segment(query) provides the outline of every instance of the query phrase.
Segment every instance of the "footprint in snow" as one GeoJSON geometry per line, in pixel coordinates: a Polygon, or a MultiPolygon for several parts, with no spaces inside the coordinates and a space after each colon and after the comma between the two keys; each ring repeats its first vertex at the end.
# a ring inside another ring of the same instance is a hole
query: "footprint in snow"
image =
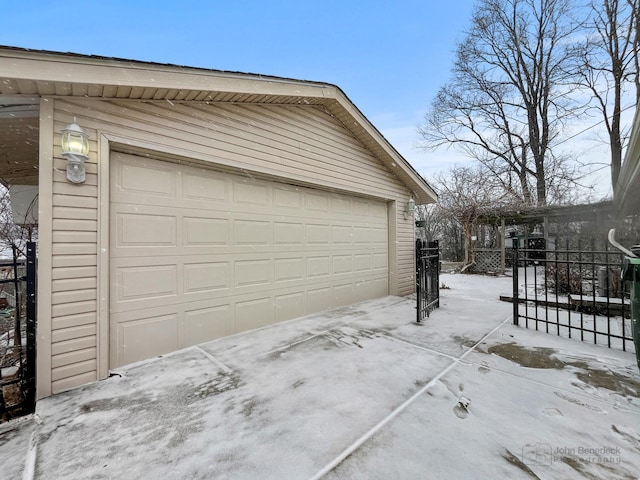
{"type": "Polygon", "coordinates": [[[470,413],[468,408],[470,401],[467,397],[462,396],[458,398],[458,403],[454,406],[453,411],[455,415],[459,418],[463,419],[467,417],[470,413]]]}
{"type": "Polygon", "coordinates": [[[482,365],[478,368],[478,372],[484,375],[490,372],[490,370],[489,366],[487,362],[482,362],[482,365]]]}
{"type": "Polygon", "coordinates": [[[563,416],[562,412],[559,409],[551,407],[550,408],[546,408],[544,411],[545,414],[551,416],[563,416]]]}
{"type": "Polygon", "coordinates": [[[597,413],[607,415],[608,413],[607,411],[602,409],[598,407],[584,402],[578,399],[569,396],[557,391],[553,391],[555,395],[569,402],[583,407],[593,411],[597,413]]]}

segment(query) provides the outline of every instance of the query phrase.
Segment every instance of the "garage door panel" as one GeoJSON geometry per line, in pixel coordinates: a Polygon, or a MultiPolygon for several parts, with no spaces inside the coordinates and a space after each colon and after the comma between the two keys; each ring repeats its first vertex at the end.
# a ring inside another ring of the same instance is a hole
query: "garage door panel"
{"type": "Polygon", "coordinates": [[[324,224],[307,224],[305,233],[306,235],[306,244],[311,246],[322,245],[330,245],[330,225],[324,224]]]}
{"type": "Polygon", "coordinates": [[[217,290],[229,289],[232,285],[231,268],[231,262],[217,261],[219,262],[193,263],[188,263],[184,265],[184,294],[202,292],[211,292],[217,290]]]}
{"type": "Polygon", "coordinates": [[[297,210],[301,208],[302,204],[302,194],[298,188],[294,187],[286,187],[274,187],[273,192],[274,207],[279,208],[284,208],[290,211],[292,209],[297,210]]]}
{"type": "Polygon", "coordinates": [[[274,282],[281,282],[298,281],[304,279],[306,275],[305,266],[305,259],[302,255],[298,257],[280,258],[274,259],[274,282]]]}
{"type": "Polygon", "coordinates": [[[156,197],[163,200],[176,198],[176,178],[173,169],[169,166],[163,166],[157,162],[152,161],[147,163],[143,162],[137,163],[121,162],[116,171],[116,182],[122,195],[141,196],[148,197],[156,197]]]}
{"type": "Polygon", "coordinates": [[[234,243],[239,246],[267,246],[272,243],[271,224],[270,222],[261,220],[240,220],[238,219],[233,221],[234,243]]]}
{"type": "Polygon", "coordinates": [[[307,278],[311,279],[321,277],[326,277],[330,276],[331,272],[331,255],[326,255],[322,256],[308,257],[307,260],[307,278]]]}
{"type": "Polygon", "coordinates": [[[354,257],[354,272],[366,272],[371,270],[371,260],[372,254],[355,254],[354,257]]]}
{"type": "MultiPolygon", "coordinates": [[[[340,255],[336,257],[329,256],[306,259],[311,266],[304,272],[304,259],[253,260],[232,262],[201,262],[176,266],[154,265],[115,269],[115,280],[112,290],[111,312],[121,312],[131,310],[144,310],[158,306],[173,306],[188,302],[223,299],[232,296],[273,295],[290,286],[299,286],[301,282],[309,288],[320,286],[336,281],[347,281],[356,282],[372,276],[371,271],[356,271],[353,257],[340,255]],[[275,266],[271,279],[271,265],[275,266]]],[[[379,276],[386,280],[386,269],[380,269],[379,276]]]]}
{"type": "Polygon", "coordinates": [[[305,187],[300,187],[189,166],[120,154],[112,154],[110,277],[111,281],[110,318],[112,367],[153,355],[264,325],[386,294],[388,290],[387,208],[384,202],[305,187]],[[150,185],[136,187],[135,182],[146,183],[145,168],[153,171],[150,185]],[[158,346],[144,346],[145,342],[157,342],[158,346]],[[137,348],[143,353],[132,353],[131,348],[137,348]]]}
{"type": "MultiPolygon", "coordinates": [[[[356,271],[353,257],[340,255],[306,259],[311,262],[311,267],[305,276],[303,259],[254,260],[230,262],[203,262],[181,265],[181,270],[164,265],[154,265],[116,269],[117,280],[112,288],[118,291],[117,295],[112,295],[111,308],[113,312],[121,312],[131,310],[144,310],[161,305],[173,306],[188,302],[223,299],[232,296],[275,295],[282,289],[291,286],[299,286],[301,282],[309,288],[339,281],[355,283],[372,276],[370,272],[364,271],[360,272],[356,271]],[[321,262],[320,267],[314,270],[314,261],[321,262]],[[272,265],[278,269],[273,271],[274,279],[271,279],[272,265]]],[[[382,269],[379,275],[386,279],[386,271],[382,269]]]]}
{"type": "Polygon", "coordinates": [[[274,311],[272,297],[265,297],[246,301],[237,302],[235,310],[236,315],[235,326],[235,331],[240,332],[265,326],[274,323],[274,311]]]}
{"type": "Polygon", "coordinates": [[[155,316],[117,324],[116,343],[115,347],[120,365],[134,362],[173,351],[180,348],[178,315],[174,313],[169,315],[155,316]]]}
{"type": "Polygon", "coordinates": [[[371,206],[369,201],[357,199],[354,199],[352,204],[353,206],[353,211],[354,215],[361,217],[366,217],[370,216],[370,212],[371,206]]]}
{"type": "Polygon", "coordinates": [[[185,341],[184,346],[190,346],[202,343],[226,336],[234,333],[232,307],[229,305],[218,306],[186,311],[184,315],[184,335],[185,341]]]}
{"type": "Polygon", "coordinates": [[[373,283],[373,279],[364,279],[358,281],[354,283],[354,295],[357,301],[363,301],[367,299],[370,291],[371,291],[373,283]]]}
{"type": "Polygon", "coordinates": [[[272,283],[271,276],[271,260],[243,260],[234,262],[235,280],[235,286],[240,287],[264,285],[269,285],[272,283]]]}
{"type": "Polygon", "coordinates": [[[124,302],[132,300],[141,300],[156,299],[160,297],[165,297],[176,296],[178,293],[178,280],[177,267],[174,263],[173,265],[161,265],[147,266],[125,267],[120,268],[115,271],[117,281],[116,286],[117,295],[116,302],[124,302]]]}
{"type": "Polygon", "coordinates": [[[226,179],[216,175],[211,175],[211,173],[204,173],[201,171],[196,175],[185,172],[182,177],[183,198],[189,206],[196,206],[200,205],[203,208],[208,208],[211,202],[223,204],[228,203],[228,189],[226,179]],[[191,204],[189,201],[195,201],[191,204]]]}
{"type": "Polygon", "coordinates": [[[244,205],[253,205],[263,207],[271,205],[270,196],[270,190],[266,184],[249,182],[242,179],[233,180],[234,203],[244,205]]]}
{"type": "Polygon", "coordinates": [[[120,246],[124,247],[129,246],[152,246],[175,247],[177,244],[177,223],[178,219],[174,216],[150,215],[142,214],[120,213],[116,213],[116,236],[115,234],[116,247],[120,246]]]}
{"type": "Polygon", "coordinates": [[[371,243],[371,239],[372,235],[371,233],[371,229],[367,227],[355,227],[353,236],[355,244],[360,245],[367,245],[371,243]]]}
{"type": "Polygon", "coordinates": [[[307,291],[307,313],[318,312],[330,308],[331,304],[331,286],[325,286],[318,288],[312,288],[307,291]]]}
{"type": "Polygon", "coordinates": [[[373,244],[380,246],[386,251],[386,248],[388,240],[388,233],[386,228],[371,228],[371,240],[373,244]]]}
{"type": "Polygon", "coordinates": [[[351,274],[353,271],[353,255],[332,255],[332,272],[334,275],[338,275],[346,273],[351,274]]]}
{"type": "Polygon", "coordinates": [[[388,263],[388,255],[385,251],[384,253],[374,253],[371,255],[372,263],[372,267],[375,271],[384,270],[386,271],[388,263]]]}
{"type": "Polygon", "coordinates": [[[283,295],[277,295],[274,300],[275,314],[275,320],[276,322],[304,316],[306,312],[305,306],[306,300],[304,292],[296,292],[283,295]]]}
{"type": "Polygon", "coordinates": [[[266,289],[247,288],[234,295],[230,295],[230,290],[221,289],[217,290],[201,291],[186,293],[181,295],[141,299],[116,303],[111,303],[111,313],[119,315],[125,314],[131,314],[131,318],[136,318],[140,316],[146,316],[151,309],[166,309],[173,310],[189,308],[197,306],[204,308],[208,307],[214,304],[233,303],[236,298],[251,298],[257,294],[269,295],[272,292],[266,289]]]}
{"type": "Polygon", "coordinates": [[[332,231],[332,243],[335,245],[351,245],[353,242],[353,230],[351,226],[339,225],[332,225],[331,229],[332,231]]]}
{"type": "Polygon", "coordinates": [[[274,222],[273,226],[274,236],[274,246],[303,246],[305,242],[304,224],[300,223],[286,222],[274,222]]]}
{"type": "Polygon", "coordinates": [[[372,279],[372,289],[371,291],[375,297],[384,296],[388,294],[388,279],[386,275],[382,277],[372,279]]]}
{"type": "MultiPolygon", "coordinates": [[[[234,296],[230,304],[207,306],[208,300],[190,303],[194,308],[175,315],[184,319],[177,322],[184,327],[184,339],[181,347],[202,343],[222,336],[268,325],[274,321],[281,321],[315,312],[339,305],[344,305],[370,298],[371,289],[378,289],[381,296],[386,294],[386,278],[368,278],[332,286],[330,282],[321,287],[302,292],[298,287],[283,290],[283,294],[254,299],[251,294],[234,296]]],[[[136,335],[140,336],[139,341],[144,341],[144,336],[149,334],[146,329],[153,328],[152,320],[156,318],[162,319],[165,323],[169,320],[174,321],[174,315],[150,315],[156,308],[136,312],[145,318],[135,319],[135,312],[128,312],[120,323],[129,336],[127,341],[130,346],[136,335]]],[[[157,327],[166,332],[168,328],[173,328],[173,323],[169,327],[163,323],[157,327]]]]}
{"type": "Polygon", "coordinates": [[[337,214],[352,214],[352,204],[351,199],[340,195],[333,195],[331,198],[331,211],[337,214]]]}
{"type": "Polygon", "coordinates": [[[347,305],[354,302],[353,296],[354,287],[353,283],[346,283],[332,286],[332,301],[336,306],[340,306],[347,305]]]}
{"type": "Polygon", "coordinates": [[[188,217],[184,216],[182,220],[183,224],[183,240],[182,245],[186,247],[210,247],[229,246],[231,237],[230,221],[224,218],[188,217]]]}
{"type": "Polygon", "coordinates": [[[388,213],[386,204],[379,202],[370,202],[370,211],[371,217],[376,219],[383,220],[386,225],[388,213]]]}
{"type": "Polygon", "coordinates": [[[305,205],[306,209],[316,212],[329,212],[329,198],[326,194],[322,193],[318,193],[310,192],[306,191],[304,195],[305,201],[305,205]]]}

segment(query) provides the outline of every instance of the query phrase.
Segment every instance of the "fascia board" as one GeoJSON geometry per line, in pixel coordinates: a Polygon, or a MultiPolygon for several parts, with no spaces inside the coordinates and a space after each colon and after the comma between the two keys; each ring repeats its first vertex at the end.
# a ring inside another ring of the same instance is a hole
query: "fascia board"
{"type": "Polygon", "coordinates": [[[132,87],[198,90],[210,90],[215,92],[283,96],[298,96],[316,98],[323,98],[327,96],[327,91],[333,88],[329,85],[274,77],[191,68],[111,60],[98,60],[90,58],[48,54],[27,55],[0,49],[0,69],[2,77],[19,80],[29,80],[39,82],[54,82],[132,87]]]}

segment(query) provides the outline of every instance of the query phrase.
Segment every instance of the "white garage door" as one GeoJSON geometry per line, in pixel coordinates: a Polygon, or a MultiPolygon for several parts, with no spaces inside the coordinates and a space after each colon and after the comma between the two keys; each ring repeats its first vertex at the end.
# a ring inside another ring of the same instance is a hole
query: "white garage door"
{"type": "Polygon", "coordinates": [[[383,202],[308,188],[113,152],[111,157],[110,308],[110,366],[115,367],[223,336],[334,307],[386,295],[388,290],[387,206],[383,202]]]}

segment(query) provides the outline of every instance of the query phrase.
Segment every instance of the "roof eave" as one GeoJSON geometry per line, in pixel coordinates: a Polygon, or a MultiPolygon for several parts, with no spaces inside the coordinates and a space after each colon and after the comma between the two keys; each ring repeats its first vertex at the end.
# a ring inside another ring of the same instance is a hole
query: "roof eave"
{"type": "MultiPolygon", "coordinates": [[[[169,91],[180,91],[184,99],[189,97],[183,94],[188,91],[202,92],[203,99],[214,98],[213,93],[237,93],[249,98],[287,98],[291,104],[310,104],[325,105],[331,112],[341,115],[343,125],[348,129],[378,156],[392,173],[404,183],[417,203],[434,203],[438,197],[431,187],[395,149],[337,86],[325,83],[246,73],[233,72],[84,55],[44,51],[35,51],[10,47],[0,47],[1,78],[12,80],[26,80],[48,90],[47,94],[53,96],[78,96],[75,91],[86,91],[87,86],[131,87],[131,93],[134,88],[165,89],[169,91]]],[[[140,101],[150,99],[133,98],[140,101]]]]}

